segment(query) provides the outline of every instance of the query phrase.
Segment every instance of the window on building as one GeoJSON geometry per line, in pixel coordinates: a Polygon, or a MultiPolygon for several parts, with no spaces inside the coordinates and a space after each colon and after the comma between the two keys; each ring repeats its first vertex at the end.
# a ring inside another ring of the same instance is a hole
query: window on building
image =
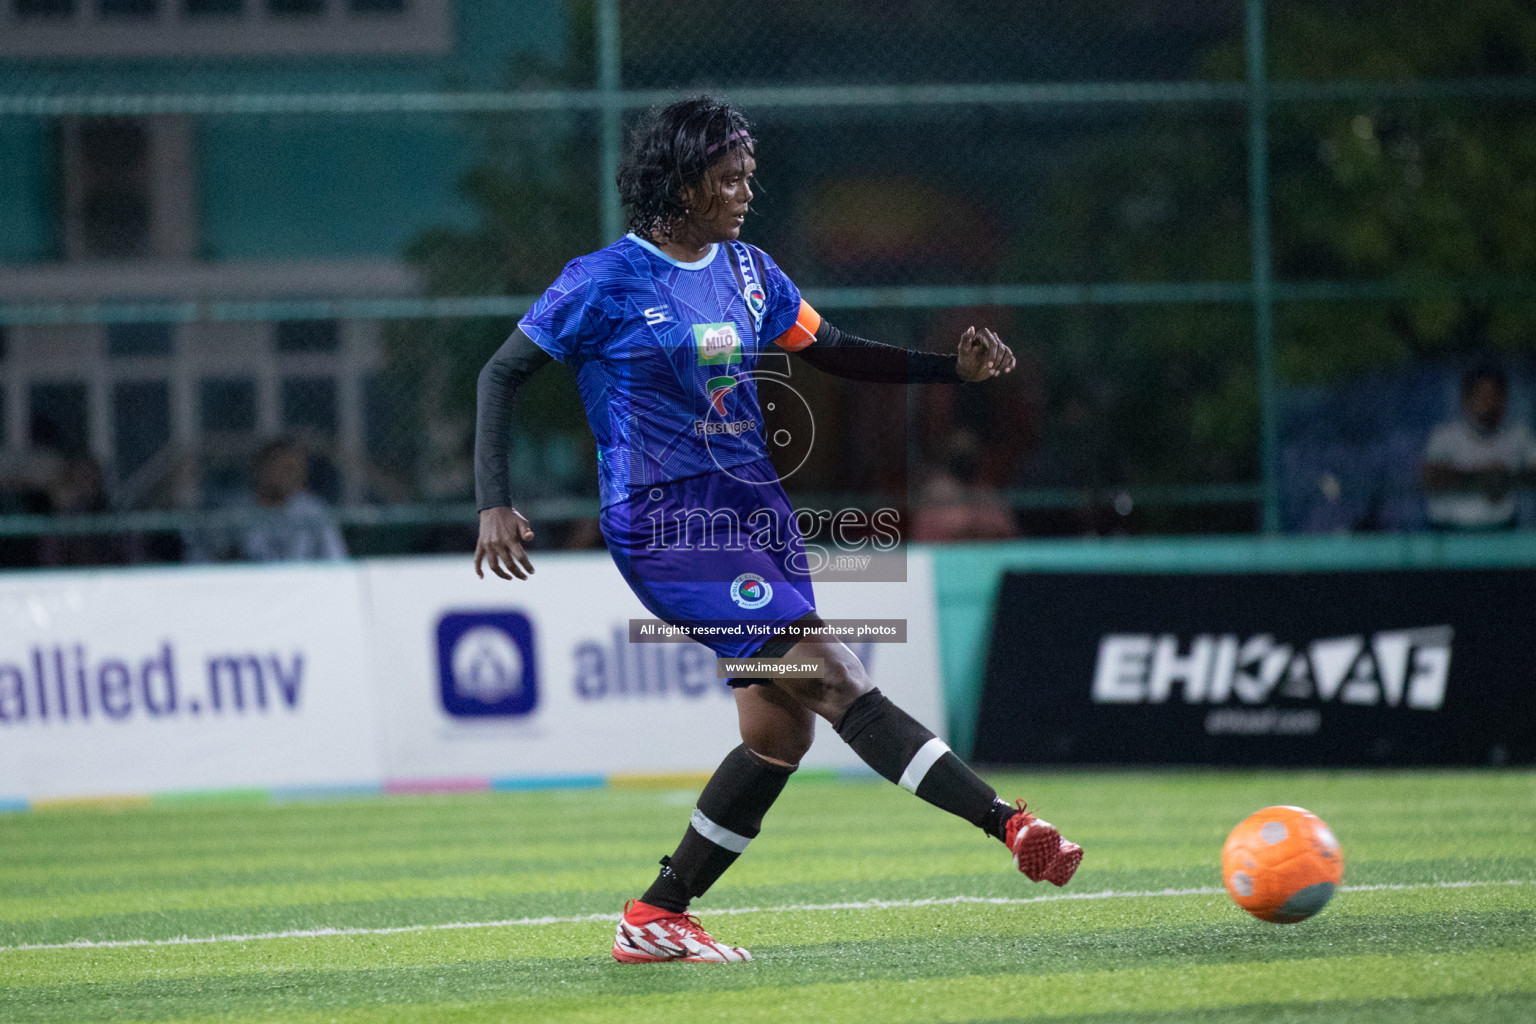
{"type": "Polygon", "coordinates": [[[337,321],[331,320],[278,321],[274,327],[275,348],[280,352],[333,352],[339,349],[339,329],[337,321]]]}
{"type": "Polygon", "coordinates": [[[168,382],[161,380],[119,381],[113,388],[113,427],[118,479],[125,480],[144,467],[170,443],[170,391],[168,382]]]}
{"type": "Polygon", "coordinates": [[[289,431],[334,436],[337,431],[337,392],[335,379],[328,377],[287,377],[282,380],[280,396],[283,428],[289,431]]]}
{"type": "Polygon", "coordinates": [[[254,433],[257,427],[257,398],[255,381],[247,378],[209,378],[202,381],[200,399],[200,420],[203,433],[254,433]]]}
{"type": "Polygon", "coordinates": [[[236,17],[242,13],[243,0],[185,0],[184,11],[191,18],[208,17],[236,17]]]}
{"type": "Polygon", "coordinates": [[[89,424],[87,387],[82,381],[36,382],[29,387],[29,442],[33,447],[58,451],[70,454],[80,454],[89,451],[89,424]]]}
{"type": "Polygon", "coordinates": [[[127,118],[100,118],[81,122],[78,134],[78,168],[80,244],[86,257],[122,258],[142,255],[147,250],[150,232],[151,202],[149,191],[149,133],[145,123],[127,118]]]}
{"type": "Polygon", "coordinates": [[[405,0],[348,0],[348,7],[353,13],[366,14],[399,14],[404,13],[406,6],[405,0]]]}
{"type": "Polygon", "coordinates": [[[4,325],[0,325],[0,362],[4,362],[6,358],[8,346],[8,328],[4,325]]]}
{"type": "Polygon", "coordinates": [[[285,16],[311,16],[323,13],[326,0],[267,0],[268,8],[272,14],[285,16]]]}
{"type": "Polygon", "coordinates": [[[106,325],[107,354],[114,357],[155,356],[169,356],[174,354],[174,329],[171,323],[121,323],[106,325]]]}
{"type": "Polygon", "coordinates": [[[157,0],[98,0],[100,13],[103,18],[130,17],[146,17],[153,16],[157,9],[157,0]]]}
{"type": "Polygon", "coordinates": [[[49,18],[53,17],[64,18],[71,17],[75,12],[75,0],[14,0],[14,11],[19,18],[49,18]]]}
{"type": "Polygon", "coordinates": [[[362,411],[365,451],[372,461],[380,465],[388,465],[393,457],[410,448],[409,440],[405,435],[407,396],[397,382],[382,373],[373,373],[364,378],[362,390],[362,411]]]}

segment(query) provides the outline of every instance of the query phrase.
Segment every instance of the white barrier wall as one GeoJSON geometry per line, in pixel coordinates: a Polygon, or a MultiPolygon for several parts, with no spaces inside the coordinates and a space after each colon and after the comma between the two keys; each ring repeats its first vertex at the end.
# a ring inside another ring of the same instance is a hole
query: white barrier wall
{"type": "Polygon", "coordinates": [[[176,790],[355,784],[380,778],[375,694],[365,652],[360,576],[354,566],[326,566],[20,574],[0,579],[0,797],[37,798],[176,790]]]}
{"type": "MultiPolygon", "coordinates": [[[[738,741],[733,700],[708,650],[696,644],[629,644],[628,620],[648,617],[603,553],[539,554],[531,581],[477,580],[468,556],[323,565],[29,573],[0,577],[0,801],[239,788],[275,788],[707,771],[738,741]]],[[[824,617],[906,619],[907,643],[854,645],[883,691],[938,731],[943,727],[931,556],[910,553],[907,584],[819,584],[817,604],[824,617]]],[[[823,722],[807,767],[858,767],[851,752],[823,722]]]]}
{"type": "MultiPolygon", "coordinates": [[[[709,770],[740,740],[730,688],[715,676],[715,655],[698,643],[632,644],[627,641],[629,619],[650,617],[605,555],[539,555],[534,576],[525,581],[476,578],[467,559],[376,561],[364,569],[372,604],[373,643],[382,703],[385,768],[391,777],[568,775],[709,770]]],[[[825,617],[907,619],[907,643],[855,645],[881,689],[937,731],[943,728],[930,557],[925,553],[909,557],[907,584],[842,583],[816,586],[819,609],[825,617]]],[[[855,767],[861,763],[825,723],[820,723],[807,767],[855,767]]]]}

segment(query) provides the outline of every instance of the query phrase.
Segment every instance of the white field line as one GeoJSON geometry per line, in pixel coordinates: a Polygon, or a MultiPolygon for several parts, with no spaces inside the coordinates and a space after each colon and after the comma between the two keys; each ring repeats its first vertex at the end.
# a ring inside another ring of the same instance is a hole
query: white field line
{"type": "MultiPolygon", "coordinates": [[[[376,928],[328,928],[196,937],[184,936],[163,939],[97,940],[79,939],[64,943],[0,946],[0,953],[47,950],[146,947],[234,943],[280,939],[390,935],[408,933],[454,930],[502,928],[619,921],[620,913],[598,913],[572,916],[548,916],[473,922],[457,922],[376,928]]],[[[1213,895],[1226,891],[1215,886],[1138,891],[1105,890],[1091,893],[1056,893],[1032,897],[992,897],[956,896],[901,900],[870,900],[849,902],[709,909],[696,912],[703,917],[767,913],[882,910],[958,905],[1012,906],[1052,902],[1213,895]]],[[[1499,881],[1455,881],[1413,884],[1379,884],[1341,887],[1341,892],[1402,891],[1536,885],[1536,879],[1499,881]]]]}

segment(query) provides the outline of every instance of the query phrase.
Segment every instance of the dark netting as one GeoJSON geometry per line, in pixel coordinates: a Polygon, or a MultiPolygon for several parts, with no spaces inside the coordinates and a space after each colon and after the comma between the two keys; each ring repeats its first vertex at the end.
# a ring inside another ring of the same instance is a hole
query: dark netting
{"type": "MultiPolygon", "coordinates": [[[[472,453],[476,372],[567,261],[618,237],[624,223],[612,181],[625,131],[644,107],[706,89],[749,115],[758,141],[757,195],[743,237],[769,251],[834,325],[884,342],[948,352],[966,325],[993,326],[1020,356],[1012,377],[984,388],[864,386],[794,365],[819,433],[789,489],[805,507],[894,502],[927,538],[1248,530],[1260,526],[1266,473],[1281,497],[1270,516],[1287,530],[1418,529],[1427,521],[1419,471],[1430,430],[1454,415],[1460,374],[1486,361],[1509,373],[1508,423],[1529,425],[1536,239],[1536,10],[1514,0],[1266,3],[1265,89],[1250,88],[1244,3],[1161,1],[722,3],[567,0],[325,3],[325,21],[246,18],[251,6],[203,3],[141,44],[155,47],[218,16],[236,47],[100,56],[43,41],[87,36],[95,5],[13,5],[0,53],[0,510],[4,561],[234,557],[228,534],[253,501],[257,455],[280,436],[303,447],[309,487],[336,515],[354,552],[461,550],[474,540],[472,453]],[[88,535],[102,511],[146,518],[109,520],[111,541],[39,545],[57,514],[88,535]],[[1253,154],[1267,171],[1255,220],[1253,154]]],[[[513,491],[542,524],[539,544],[595,544],[596,456],[569,370],[554,366],[526,387],[509,456],[513,491]]]]}
{"type": "Polygon", "coordinates": [[[1232,111],[1106,110],[1068,117],[1063,111],[960,108],[899,113],[771,111],[758,117],[760,194],[746,232],[804,279],[830,285],[1139,282],[1240,279],[1248,271],[1248,203],[1240,120],[1232,111]]]}
{"type": "Polygon", "coordinates": [[[1170,81],[1204,77],[1203,56],[1211,47],[1241,40],[1240,6],[1211,0],[1196,3],[1101,0],[1088,4],[1060,0],[1044,3],[999,3],[974,0],[893,3],[888,0],[859,0],[834,4],[805,0],[723,5],[705,0],[661,4],[622,2],[625,83],[638,87],[686,88],[715,83],[864,85],[1009,82],[1170,81]]]}

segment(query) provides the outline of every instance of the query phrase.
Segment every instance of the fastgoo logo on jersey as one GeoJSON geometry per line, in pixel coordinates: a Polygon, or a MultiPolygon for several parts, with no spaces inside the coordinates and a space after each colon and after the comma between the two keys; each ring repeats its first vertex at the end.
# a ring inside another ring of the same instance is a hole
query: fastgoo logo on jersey
{"type": "Polygon", "coordinates": [[[753,573],[745,573],[735,578],[730,587],[730,595],[734,603],[745,609],[752,610],[762,607],[771,601],[773,593],[772,586],[760,575],[753,573]]]}
{"type": "MultiPolygon", "coordinates": [[[[722,416],[726,415],[725,401],[727,397],[737,384],[737,379],[733,376],[718,376],[709,378],[706,384],[706,389],[711,405],[716,413],[722,416]]],[[[703,432],[696,429],[696,433],[703,432]]]]}
{"type": "Polygon", "coordinates": [[[530,620],[523,613],[508,611],[447,612],[439,621],[437,629],[440,700],[445,712],[456,717],[517,717],[529,715],[536,707],[538,698],[537,665],[530,620]]]}
{"type": "Polygon", "coordinates": [[[692,324],[700,366],[711,366],[737,364],[741,362],[741,341],[734,325],[727,323],[692,324]]]}

